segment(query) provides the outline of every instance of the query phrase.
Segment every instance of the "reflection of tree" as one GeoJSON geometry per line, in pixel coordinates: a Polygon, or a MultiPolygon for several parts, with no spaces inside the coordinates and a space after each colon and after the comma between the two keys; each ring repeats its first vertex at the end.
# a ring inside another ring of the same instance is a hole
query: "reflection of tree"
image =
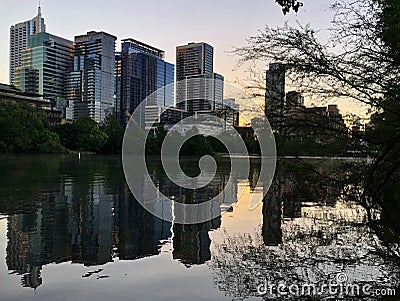
{"type": "MultiPolygon", "coordinates": [[[[375,287],[395,286],[399,281],[394,273],[397,269],[394,264],[386,261],[385,246],[368,226],[366,210],[354,202],[350,196],[359,190],[358,182],[354,182],[350,171],[358,164],[331,160],[310,160],[303,162],[296,160],[281,160],[277,166],[275,178],[264,199],[262,208],[263,222],[261,228],[256,230],[256,235],[222,233],[222,240],[214,240],[211,265],[214,272],[215,285],[229,297],[242,299],[258,295],[256,287],[266,279],[271,283],[277,285],[284,282],[288,285],[320,284],[335,279],[337,272],[345,272],[353,283],[368,283],[375,287]],[[348,175],[345,179],[342,174],[348,175]]],[[[270,298],[275,297],[280,300],[288,300],[290,296],[267,296],[270,298]]],[[[291,300],[298,300],[295,296],[291,300]]]]}
{"type": "MultiPolygon", "coordinates": [[[[394,268],[389,265],[385,265],[385,260],[375,253],[376,249],[374,236],[368,228],[360,223],[346,222],[340,223],[335,220],[320,220],[309,217],[297,222],[293,220],[287,221],[282,225],[283,243],[278,246],[265,246],[261,243],[263,238],[259,234],[255,236],[241,235],[232,236],[223,232],[224,239],[214,243],[214,250],[210,264],[214,272],[214,282],[216,287],[232,298],[244,299],[253,296],[259,296],[257,292],[257,286],[267,280],[271,284],[277,285],[282,282],[288,285],[295,284],[299,286],[310,284],[314,284],[318,287],[330,280],[334,281],[337,272],[345,272],[353,283],[363,284],[368,283],[374,287],[384,287],[393,285],[399,281],[394,274],[394,268]],[[368,276],[364,273],[368,269],[368,276]]],[[[268,299],[283,300],[298,300],[298,297],[290,296],[267,295],[268,299]]],[[[326,295],[318,296],[320,298],[329,297],[326,291],[326,295]]]]}

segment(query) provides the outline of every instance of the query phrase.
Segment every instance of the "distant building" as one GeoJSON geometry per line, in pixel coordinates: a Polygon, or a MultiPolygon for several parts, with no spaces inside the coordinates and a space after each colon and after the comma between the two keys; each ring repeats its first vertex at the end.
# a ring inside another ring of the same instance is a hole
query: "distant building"
{"type": "Polygon", "coordinates": [[[145,107],[145,126],[146,130],[154,129],[161,125],[168,131],[172,126],[176,124],[180,121],[189,116],[189,114],[187,111],[176,108],[163,106],[159,105],[149,105],[145,107]]]}
{"type": "MultiPolygon", "coordinates": [[[[201,43],[191,43],[176,48],[176,76],[177,80],[176,87],[176,98],[175,107],[167,105],[160,105],[160,101],[155,102],[157,105],[150,104],[146,106],[145,115],[145,125],[148,130],[162,124],[167,130],[184,118],[191,116],[195,117],[206,114],[223,117],[233,124],[238,124],[238,106],[234,105],[234,99],[233,102],[234,108],[225,108],[223,103],[224,87],[224,76],[213,72],[213,47],[203,42],[201,43]]],[[[190,127],[187,123],[185,126],[190,127]]]]}
{"type": "Polygon", "coordinates": [[[236,104],[235,99],[231,98],[228,98],[223,100],[223,104],[221,113],[219,117],[223,119],[224,119],[225,123],[230,125],[233,126],[238,127],[239,125],[239,106],[240,105],[236,104]]]}
{"type": "Polygon", "coordinates": [[[16,69],[15,76],[15,86],[24,92],[40,94],[46,99],[55,100],[62,100],[66,98],[66,86],[67,72],[71,70],[73,61],[73,42],[44,32],[29,36],[29,40],[28,47],[22,51],[22,65],[16,69]]]}
{"type": "Polygon", "coordinates": [[[38,6],[38,15],[31,20],[21,22],[14,25],[10,27],[10,63],[9,70],[10,80],[10,84],[14,85],[15,73],[16,69],[22,65],[22,50],[28,47],[29,38],[31,35],[40,33],[46,31],[44,20],[41,13],[41,8],[42,7],[38,6]]]}
{"type": "Polygon", "coordinates": [[[320,143],[333,142],[336,138],[348,136],[347,135],[348,130],[336,104],[331,104],[327,106],[313,107],[297,106],[299,107],[292,106],[286,108],[284,123],[282,128],[287,138],[293,137],[300,138],[311,138],[320,143]]]}
{"type": "Polygon", "coordinates": [[[265,113],[271,125],[273,130],[278,131],[280,126],[282,122],[282,116],[284,111],[285,101],[285,65],[281,63],[270,63],[269,66],[269,70],[266,71],[266,83],[265,106],[265,113]]]}
{"type": "Polygon", "coordinates": [[[295,91],[291,91],[286,93],[286,106],[287,108],[298,107],[303,107],[304,105],[304,96],[299,92],[295,91]]]}
{"type": "Polygon", "coordinates": [[[67,101],[73,101],[73,116],[74,120],[82,116],[88,116],[98,123],[103,122],[108,115],[113,114],[114,110],[114,90],[115,82],[114,75],[115,53],[115,45],[116,37],[104,32],[99,32],[91,31],[86,34],[75,37],[75,49],[73,67],[72,71],[68,73],[67,86],[67,101]]]}
{"type": "Polygon", "coordinates": [[[115,92],[116,96],[116,115],[121,125],[125,125],[133,111],[137,108],[142,101],[147,98],[149,105],[159,105],[167,107],[173,107],[174,103],[174,65],[164,61],[164,51],[138,41],[133,39],[124,39],[122,42],[122,49],[121,53],[117,54],[115,68],[116,88],[115,92]]]}

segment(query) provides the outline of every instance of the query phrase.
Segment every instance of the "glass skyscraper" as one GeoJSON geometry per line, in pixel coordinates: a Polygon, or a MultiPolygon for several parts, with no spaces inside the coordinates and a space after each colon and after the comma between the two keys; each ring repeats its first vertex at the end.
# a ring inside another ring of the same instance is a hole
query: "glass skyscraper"
{"type": "Polygon", "coordinates": [[[22,65],[16,69],[15,76],[15,85],[24,92],[39,94],[43,95],[44,98],[52,100],[60,100],[66,98],[65,85],[68,71],[72,68],[73,50],[73,42],[44,32],[29,36],[29,40],[28,47],[22,51],[22,65]]]}
{"type": "Polygon", "coordinates": [[[115,73],[116,83],[116,115],[121,125],[125,125],[133,111],[137,108],[142,101],[147,98],[147,103],[153,105],[158,105],[170,107],[174,105],[174,65],[164,61],[164,51],[136,40],[132,39],[124,39],[122,42],[121,52],[116,57],[115,73]]]}
{"type": "Polygon", "coordinates": [[[67,98],[73,108],[73,118],[76,119],[82,116],[88,116],[98,123],[103,122],[108,115],[113,113],[114,109],[114,87],[115,83],[114,76],[115,54],[115,45],[116,37],[107,33],[91,31],[85,35],[75,36],[75,50],[72,71],[68,73],[67,86],[67,98]]]}
{"type": "Polygon", "coordinates": [[[26,21],[18,23],[10,27],[10,55],[9,76],[10,84],[14,86],[15,75],[16,69],[22,65],[22,50],[28,47],[29,37],[34,34],[45,32],[46,26],[45,28],[44,18],[42,18],[41,9],[39,5],[38,10],[38,15],[31,20],[26,21]]]}

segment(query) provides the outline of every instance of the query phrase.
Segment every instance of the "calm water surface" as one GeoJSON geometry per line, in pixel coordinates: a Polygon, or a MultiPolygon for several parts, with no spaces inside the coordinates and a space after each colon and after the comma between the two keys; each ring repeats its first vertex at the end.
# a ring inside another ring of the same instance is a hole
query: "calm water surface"
{"type": "MultiPolygon", "coordinates": [[[[328,280],[343,272],[351,283],[397,288],[398,282],[398,268],[375,252],[380,243],[369,229],[362,224],[366,219],[364,209],[342,198],[346,188],[309,178],[306,173],[279,163],[275,179],[263,203],[253,210],[247,209],[251,193],[263,194],[253,188],[259,176],[258,160],[253,160],[249,175],[233,175],[236,185],[223,196],[223,202],[232,206],[230,211],[209,222],[193,225],[174,224],[157,218],[145,211],[132,196],[124,178],[120,157],[84,156],[69,156],[0,156],[0,300],[244,300],[277,299],[277,295],[259,295],[256,287],[267,279],[272,283],[318,283],[323,279],[328,280]],[[238,192],[243,192],[238,200],[238,192]]],[[[164,175],[160,164],[155,161],[149,167],[153,180],[164,194],[178,198],[208,198],[219,194],[229,178],[229,162],[220,162],[216,177],[206,188],[195,192],[182,190],[172,185],[164,175]]],[[[188,172],[196,173],[197,161],[187,160],[182,163],[188,172]]],[[[325,174],[333,173],[333,168],[321,165],[320,170],[325,174]]],[[[281,300],[289,300],[289,296],[282,296],[281,300]]]]}

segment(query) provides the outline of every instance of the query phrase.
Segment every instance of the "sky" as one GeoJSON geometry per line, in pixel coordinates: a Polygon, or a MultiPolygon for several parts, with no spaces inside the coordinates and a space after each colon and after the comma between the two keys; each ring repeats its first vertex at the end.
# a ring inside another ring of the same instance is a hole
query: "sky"
{"type": "MultiPolygon", "coordinates": [[[[281,26],[286,22],[294,25],[297,21],[303,24],[310,24],[313,28],[321,30],[322,36],[329,26],[332,15],[329,6],[333,0],[304,0],[304,6],[297,15],[293,12],[284,16],[280,7],[274,0],[206,0],[196,1],[192,0],[146,1],[132,0],[128,1],[116,0],[111,1],[77,0],[62,1],[52,0],[41,0],[41,6],[47,32],[72,40],[76,36],[92,30],[108,32],[118,37],[116,50],[120,50],[120,40],[126,38],[133,38],[156,47],[165,51],[165,60],[175,64],[175,47],[190,42],[206,42],[214,47],[214,71],[223,75],[228,82],[235,82],[246,77],[246,67],[236,68],[238,58],[231,54],[234,47],[246,46],[246,38],[255,35],[267,25],[271,27],[281,26]]],[[[0,16],[0,82],[9,83],[9,30],[10,26],[19,22],[31,19],[37,14],[38,1],[26,0],[2,0],[0,16]]]]}

